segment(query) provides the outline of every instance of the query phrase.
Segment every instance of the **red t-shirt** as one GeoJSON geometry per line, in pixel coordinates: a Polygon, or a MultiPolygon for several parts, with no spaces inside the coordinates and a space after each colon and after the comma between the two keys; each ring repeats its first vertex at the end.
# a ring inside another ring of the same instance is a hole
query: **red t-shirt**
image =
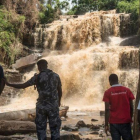
{"type": "Polygon", "coordinates": [[[135,99],[133,94],[130,90],[130,89],[120,85],[115,85],[113,86],[109,89],[106,91],[105,91],[103,99],[104,102],[108,102],[110,105],[110,114],[109,123],[114,124],[128,123],[132,122],[131,116],[130,113],[130,101],[134,99],[135,99]]]}

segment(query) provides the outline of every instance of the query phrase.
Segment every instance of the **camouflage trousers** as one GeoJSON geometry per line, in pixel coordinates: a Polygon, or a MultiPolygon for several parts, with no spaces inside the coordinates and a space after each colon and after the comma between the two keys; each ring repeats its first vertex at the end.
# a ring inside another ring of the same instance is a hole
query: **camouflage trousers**
{"type": "Polygon", "coordinates": [[[59,115],[59,109],[55,110],[52,110],[48,111],[44,109],[41,109],[37,107],[36,110],[36,118],[35,120],[37,132],[38,140],[47,140],[46,132],[47,126],[47,118],[49,121],[49,125],[51,133],[51,140],[60,140],[60,133],[61,121],[59,115]]]}

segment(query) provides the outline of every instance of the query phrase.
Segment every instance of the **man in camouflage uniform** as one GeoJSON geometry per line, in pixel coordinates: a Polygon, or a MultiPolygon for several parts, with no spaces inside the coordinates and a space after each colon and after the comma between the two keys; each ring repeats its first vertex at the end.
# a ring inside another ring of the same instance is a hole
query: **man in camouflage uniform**
{"type": "Polygon", "coordinates": [[[48,139],[46,137],[47,117],[48,119],[51,132],[51,140],[60,140],[60,131],[61,121],[59,115],[59,108],[61,100],[62,95],[61,82],[59,75],[48,69],[47,68],[47,61],[42,59],[43,60],[38,61],[37,63],[38,69],[40,72],[38,75],[36,74],[28,81],[26,83],[22,84],[11,84],[7,82],[5,83],[9,86],[17,88],[26,88],[33,85],[36,86],[37,90],[39,94],[39,98],[37,99],[36,110],[36,118],[35,120],[37,131],[38,140],[44,140],[48,139]]]}

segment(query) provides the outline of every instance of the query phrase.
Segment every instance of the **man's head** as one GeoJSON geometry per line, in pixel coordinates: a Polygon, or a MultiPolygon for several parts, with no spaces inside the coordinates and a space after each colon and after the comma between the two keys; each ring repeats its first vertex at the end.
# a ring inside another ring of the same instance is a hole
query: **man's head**
{"type": "Polygon", "coordinates": [[[111,86],[115,84],[118,84],[118,76],[115,74],[111,74],[109,77],[109,81],[111,86]]]}
{"type": "Polygon", "coordinates": [[[45,59],[42,59],[37,62],[38,70],[41,71],[47,69],[48,63],[45,59]]]}

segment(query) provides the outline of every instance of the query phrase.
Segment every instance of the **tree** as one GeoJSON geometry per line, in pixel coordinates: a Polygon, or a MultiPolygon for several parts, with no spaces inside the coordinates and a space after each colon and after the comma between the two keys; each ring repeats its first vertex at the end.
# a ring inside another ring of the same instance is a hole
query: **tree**
{"type": "Polygon", "coordinates": [[[51,2],[51,4],[47,4],[44,11],[40,12],[39,16],[40,20],[40,21],[42,24],[46,23],[50,23],[56,19],[59,19],[59,16],[63,13],[60,11],[64,9],[67,10],[68,8],[69,3],[66,1],[59,2],[61,1],[59,0],[53,0],[49,2],[51,2]]]}
{"type": "Polygon", "coordinates": [[[45,4],[45,0],[39,0],[41,4],[45,4]]]}

